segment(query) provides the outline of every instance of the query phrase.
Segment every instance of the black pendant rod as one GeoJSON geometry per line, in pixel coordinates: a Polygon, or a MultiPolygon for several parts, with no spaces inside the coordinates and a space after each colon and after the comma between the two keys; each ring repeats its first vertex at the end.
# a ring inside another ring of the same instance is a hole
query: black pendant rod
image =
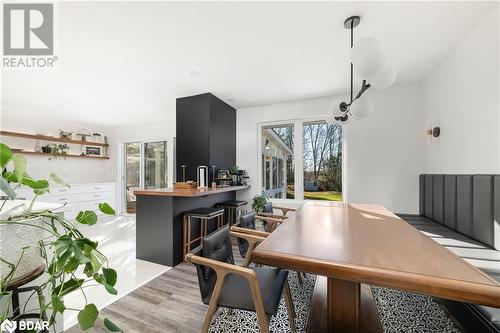
{"type": "MultiPolygon", "coordinates": [[[[352,104],[353,100],[353,64],[351,61],[350,66],[350,77],[351,81],[350,88],[350,104],[352,104]]],[[[354,19],[352,19],[351,22],[350,31],[351,29],[351,50],[353,46],[353,39],[354,23],[354,19]]]]}
{"type": "MultiPolygon", "coordinates": [[[[335,119],[343,122],[347,121],[349,109],[353,102],[363,94],[370,86],[368,83],[367,85],[365,80],[359,93],[354,98],[354,83],[353,64],[351,61],[350,66],[350,103],[342,102],[340,103],[339,108],[343,115],[335,118],[335,119]]],[[[346,29],[350,29],[351,41],[350,45],[352,50],[354,43],[354,28],[359,25],[360,21],[360,16],[351,16],[344,21],[344,26],[346,29]]]]}

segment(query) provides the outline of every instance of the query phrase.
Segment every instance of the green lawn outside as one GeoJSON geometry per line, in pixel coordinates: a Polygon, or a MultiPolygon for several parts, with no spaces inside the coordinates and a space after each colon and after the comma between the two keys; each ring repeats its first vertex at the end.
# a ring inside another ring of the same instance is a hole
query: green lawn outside
{"type": "MultiPolygon", "coordinates": [[[[304,192],[304,199],[309,200],[318,200],[337,201],[342,201],[342,193],[338,192],[322,191],[324,192],[304,192]]],[[[288,194],[288,198],[293,198],[293,193],[289,189],[288,194]]]]}
{"type": "Polygon", "coordinates": [[[342,193],[336,192],[325,191],[323,192],[304,192],[304,199],[311,200],[319,200],[338,201],[342,201],[342,193]]]}

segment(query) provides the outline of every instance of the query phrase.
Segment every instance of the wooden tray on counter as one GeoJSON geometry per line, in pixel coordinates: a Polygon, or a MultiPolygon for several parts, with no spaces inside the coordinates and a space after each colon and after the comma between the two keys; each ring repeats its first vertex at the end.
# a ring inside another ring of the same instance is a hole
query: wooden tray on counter
{"type": "Polygon", "coordinates": [[[195,182],[191,183],[183,182],[178,182],[174,184],[174,188],[177,189],[196,189],[197,187],[197,183],[195,182]]]}

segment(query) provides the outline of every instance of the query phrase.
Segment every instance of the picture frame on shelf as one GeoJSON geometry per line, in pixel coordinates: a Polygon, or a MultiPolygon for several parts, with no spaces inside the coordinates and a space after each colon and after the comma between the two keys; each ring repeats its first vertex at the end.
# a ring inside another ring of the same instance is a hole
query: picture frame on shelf
{"type": "Polygon", "coordinates": [[[90,146],[84,146],[84,154],[88,156],[103,156],[103,151],[102,147],[90,146]]]}

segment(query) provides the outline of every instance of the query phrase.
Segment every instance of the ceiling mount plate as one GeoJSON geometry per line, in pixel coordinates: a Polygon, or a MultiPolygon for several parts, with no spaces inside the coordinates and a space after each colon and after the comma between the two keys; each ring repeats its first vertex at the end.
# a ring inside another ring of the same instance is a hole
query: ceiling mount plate
{"type": "Polygon", "coordinates": [[[352,16],[348,18],[344,21],[344,27],[347,29],[351,29],[351,27],[353,28],[359,25],[360,21],[360,16],[352,16]]]}

